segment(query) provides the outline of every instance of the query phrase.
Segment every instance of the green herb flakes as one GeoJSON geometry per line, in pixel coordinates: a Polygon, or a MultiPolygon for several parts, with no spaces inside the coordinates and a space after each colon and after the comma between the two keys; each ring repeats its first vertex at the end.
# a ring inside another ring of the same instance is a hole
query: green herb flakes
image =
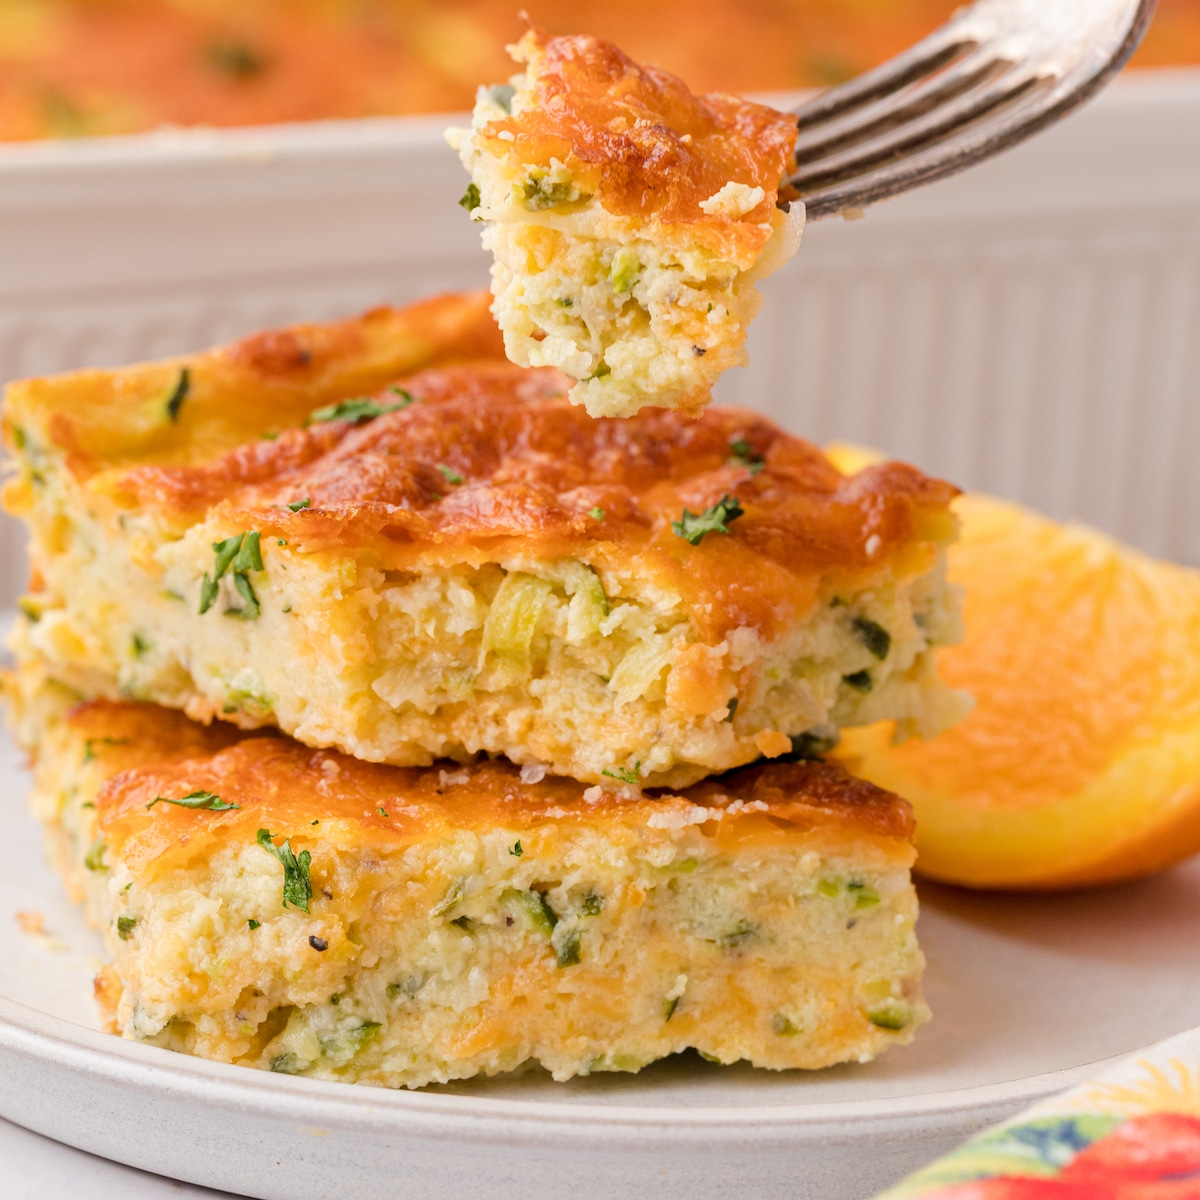
{"type": "Polygon", "coordinates": [[[675,996],[664,1002],[664,1022],[669,1022],[677,1008],[681,998],[680,996],[675,996]]]}
{"type": "Polygon", "coordinates": [[[758,934],[758,926],[743,918],[728,932],[720,937],[719,944],[726,949],[735,949],[755,939],[758,934]]]}
{"type": "Polygon", "coordinates": [[[206,572],[202,579],[200,597],[199,614],[202,615],[208,611],[216,601],[219,595],[219,586],[206,572]]]}
{"type": "Polygon", "coordinates": [[[521,857],[524,852],[520,839],[518,839],[510,849],[509,854],[516,857],[521,857]]]}
{"type": "Polygon", "coordinates": [[[304,497],[302,499],[288,503],[287,508],[294,513],[311,507],[312,502],[310,497],[304,497]]]}
{"type": "Polygon", "coordinates": [[[102,838],[97,838],[88,849],[84,862],[85,866],[91,872],[100,872],[108,869],[104,860],[107,848],[102,838]]]}
{"type": "Polygon", "coordinates": [[[596,506],[589,510],[588,515],[595,520],[602,522],[606,520],[606,513],[604,509],[598,506],[596,506]]]}
{"type": "Polygon", "coordinates": [[[772,1017],[772,1031],[775,1035],[785,1037],[794,1037],[800,1033],[799,1027],[791,1020],[783,1014],[777,1013],[772,1017]]]}
{"type": "Polygon", "coordinates": [[[436,468],[446,481],[453,485],[460,485],[464,482],[464,478],[461,474],[445,464],[437,463],[436,468]]]}
{"type": "Polygon", "coordinates": [[[225,611],[225,616],[243,619],[255,619],[261,614],[261,605],[247,576],[241,572],[233,576],[234,588],[243,601],[243,606],[239,608],[230,608],[225,611]]]}
{"type": "Polygon", "coordinates": [[[118,935],[120,939],[126,941],[130,939],[137,922],[137,918],[126,916],[119,916],[116,922],[118,935]]]}
{"type": "Polygon", "coordinates": [[[791,751],[774,761],[811,761],[820,759],[837,745],[840,739],[840,733],[833,727],[818,727],[790,738],[792,746],[791,751]]]}
{"type": "Polygon", "coordinates": [[[641,760],[635,760],[633,767],[628,769],[619,767],[614,770],[603,769],[602,775],[612,778],[631,786],[635,786],[639,783],[641,760]]]}
{"type": "Polygon", "coordinates": [[[305,425],[334,421],[347,421],[354,426],[407,407],[415,398],[399,389],[392,389],[393,393],[401,397],[399,402],[391,404],[381,404],[369,398],[363,397],[352,398],[312,411],[305,425]]]}
{"type": "Polygon", "coordinates": [[[199,613],[203,615],[213,606],[219,595],[219,581],[228,572],[232,572],[234,587],[243,602],[243,607],[227,609],[225,614],[251,620],[261,614],[261,606],[248,577],[250,571],[264,571],[261,553],[261,535],[257,530],[244,532],[211,544],[215,554],[213,575],[205,574],[201,586],[199,613]]]}
{"type": "Polygon", "coordinates": [[[143,635],[135,631],[131,637],[131,650],[134,657],[139,658],[143,657],[151,648],[151,642],[143,635]]]}
{"type": "Polygon", "coordinates": [[[190,371],[189,367],[182,367],[175,383],[165,402],[165,411],[168,418],[172,423],[177,422],[184,402],[187,398],[190,391],[191,383],[190,371]]]}
{"type": "Polygon", "coordinates": [[[466,190],[458,202],[463,209],[470,213],[481,206],[481,194],[477,185],[473,181],[467,185],[466,190]]]}
{"type": "Polygon", "coordinates": [[[874,682],[869,670],[865,669],[843,677],[843,681],[849,686],[859,691],[866,693],[870,692],[873,688],[874,682]]]}
{"type": "Polygon", "coordinates": [[[282,908],[290,904],[306,913],[310,912],[310,902],[312,895],[310,875],[311,857],[309,850],[302,851],[298,857],[293,851],[288,838],[280,848],[273,844],[273,835],[264,827],[257,831],[256,842],[275,857],[283,867],[284,875],[282,894],[282,908]]]}
{"type": "Polygon", "coordinates": [[[853,625],[867,649],[876,658],[883,661],[888,655],[891,644],[891,635],[885,628],[867,617],[858,616],[853,619],[853,625]]]}
{"type": "Polygon", "coordinates": [[[728,443],[731,454],[730,463],[737,466],[747,468],[753,477],[766,467],[765,461],[752,448],[744,438],[733,439],[728,443]]]}
{"type": "Polygon", "coordinates": [[[376,810],[377,815],[381,817],[387,818],[389,815],[387,811],[381,806],[378,806],[376,810]]]}
{"type": "Polygon", "coordinates": [[[247,921],[248,928],[252,931],[256,930],[261,927],[261,922],[252,918],[247,921]]]}
{"type": "Polygon", "coordinates": [[[240,805],[223,801],[218,795],[208,791],[195,791],[179,799],[173,799],[160,795],[146,804],[146,808],[150,810],[156,803],[162,802],[187,809],[220,812],[240,809],[240,805]]]}
{"type": "Polygon", "coordinates": [[[604,897],[596,893],[590,892],[584,896],[580,906],[580,914],[584,916],[593,916],[597,915],[602,911],[604,904],[604,897]]]}
{"type": "Polygon", "coordinates": [[[671,522],[673,532],[693,546],[698,545],[705,535],[712,533],[729,534],[728,524],[744,515],[744,511],[736,497],[727,495],[700,514],[694,514],[685,507],[680,520],[671,522]]]}
{"type": "Polygon", "coordinates": [[[459,877],[450,885],[441,901],[430,910],[430,915],[435,917],[443,915],[451,910],[463,899],[466,881],[464,877],[459,877]]]}
{"type": "Polygon", "coordinates": [[[95,760],[97,756],[95,748],[98,746],[115,747],[129,744],[129,738],[96,737],[85,739],[85,747],[82,762],[87,763],[95,760]]]}
{"type": "Polygon", "coordinates": [[[866,1014],[868,1020],[878,1028],[890,1031],[900,1031],[908,1025],[911,1013],[897,1005],[890,1005],[871,1011],[866,1014]]]}
{"type": "Polygon", "coordinates": [[[559,942],[556,948],[556,962],[559,969],[579,964],[581,960],[581,931],[573,930],[559,942]]]}

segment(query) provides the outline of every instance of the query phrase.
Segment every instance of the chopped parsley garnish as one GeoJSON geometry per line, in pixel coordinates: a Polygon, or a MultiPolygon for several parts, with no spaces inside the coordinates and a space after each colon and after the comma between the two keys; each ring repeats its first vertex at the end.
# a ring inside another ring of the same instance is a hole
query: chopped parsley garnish
{"type": "Polygon", "coordinates": [[[193,792],[179,799],[173,799],[159,795],[145,805],[148,810],[156,804],[162,802],[187,809],[220,812],[240,809],[240,805],[223,801],[219,796],[211,792],[202,790],[193,792]]]}
{"type": "Polygon", "coordinates": [[[383,404],[366,397],[351,398],[313,411],[306,422],[307,425],[332,421],[347,421],[353,425],[357,425],[395,411],[403,410],[414,401],[414,397],[401,389],[393,387],[389,389],[400,398],[398,402],[391,404],[383,404]]]}
{"type": "Polygon", "coordinates": [[[436,468],[446,481],[453,485],[459,485],[464,482],[464,478],[461,474],[444,464],[438,463],[436,468]]]}
{"type": "Polygon", "coordinates": [[[730,462],[735,465],[749,469],[752,476],[758,474],[766,465],[764,460],[756,453],[744,438],[733,439],[728,443],[731,454],[730,462]]]}
{"type": "Polygon", "coordinates": [[[255,619],[261,614],[261,605],[247,576],[242,573],[238,573],[233,576],[235,589],[244,602],[242,608],[231,608],[224,611],[226,616],[244,619],[255,619]]]}
{"type": "Polygon", "coordinates": [[[602,911],[604,904],[604,897],[596,893],[590,892],[583,897],[580,908],[581,915],[588,916],[593,916],[597,915],[602,911]]]}
{"type": "Polygon", "coordinates": [[[385,809],[381,806],[378,806],[376,810],[377,814],[382,817],[387,818],[389,815],[385,809]]]}
{"type": "Polygon", "coordinates": [[[559,944],[556,950],[556,959],[557,965],[560,969],[568,966],[580,964],[581,958],[581,932],[573,929],[559,944]]]}
{"type": "Polygon", "coordinates": [[[292,512],[297,512],[311,507],[312,502],[310,497],[304,497],[304,498],[287,504],[287,508],[292,512]]]}
{"type": "Polygon", "coordinates": [[[189,393],[191,384],[189,367],[183,367],[180,371],[176,382],[166,401],[165,407],[166,415],[171,422],[177,422],[181,408],[189,393]]]}
{"type": "Polygon", "coordinates": [[[261,927],[261,922],[256,919],[251,918],[247,922],[248,927],[251,931],[256,930],[261,927]]]}
{"type": "Polygon", "coordinates": [[[244,602],[244,608],[226,610],[226,615],[250,619],[260,616],[261,606],[248,577],[250,571],[262,571],[264,567],[261,552],[261,534],[257,531],[245,531],[211,544],[216,556],[213,575],[205,574],[201,586],[199,613],[203,615],[212,607],[219,595],[219,581],[228,572],[232,572],[235,589],[244,602]]]}
{"type": "Polygon", "coordinates": [[[481,206],[481,195],[478,186],[473,182],[468,184],[465,192],[457,203],[469,213],[481,206]]]}
{"type": "Polygon", "coordinates": [[[745,514],[736,497],[727,494],[700,514],[694,514],[685,507],[680,520],[671,522],[674,533],[694,546],[699,544],[705,535],[712,533],[729,534],[728,524],[745,514]]]}
{"type": "Polygon", "coordinates": [[[116,922],[118,935],[121,940],[129,940],[132,935],[133,930],[137,923],[137,918],[126,916],[119,916],[116,922]]]}
{"type": "Polygon", "coordinates": [[[680,996],[676,996],[665,1002],[665,1011],[664,1022],[670,1021],[678,1005],[681,998],[680,996]]]}
{"type": "Polygon", "coordinates": [[[792,1021],[784,1015],[777,1013],[772,1020],[772,1031],[775,1035],[787,1037],[796,1036],[800,1031],[799,1027],[792,1021]]]}
{"type": "Polygon", "coordinates": [[[628,769],[619,767],[614,771],[606,769],[602,771],[602,775],[612,778],[629,785],[637,785],[640,777],[641,760],[635,760],[633,767],[628,769]]]}
{"type": "Polygon", "coordinates": [[[524,853],[521,841],[518,839],[510,849],[509,854],[516,857],[521,857],[524,853]]]}
{"type": "Polygon", "coordinates": [[[135,631],[131,637],[131,647],[133,655],[139,659],[151,649],[151,642],[143,635],[135,631]]]}
{"type": "Polygon", "coordinates": [[[279,860],[284,872],[284,878],[282,894],[282,908],[290,904],[306,913],[310,912],[310,902],[312,895],[310,876],[311,856],[308,850],[302,851],[299,856],[294,853],[288,838],[280,848],[273,844],[273,835],[266,828],[259,828],[256,837],[257,843],[279,860]]]}
{"type": "Polygon", "coordinates": [[[588,515],[594,519],[603,522],[606,518],[606,514],[604,509],[598,506],[596,506],[589,510],[588,515]]]}
{"type": "Polygon", "coordinates": [[[853,625],[869,652],[878,659],[882,660],[886,658],[890,650],[891,640],[891,635],[886,629],[874,621],[862,616],[856,616],[853,621],[853,625]]]}
{"type": "Polygon", "coordinates": [[[869,670],[864,669],[842,677],[843,681],[852,688],[866,693],[872,690],[874,682],[869,670]]]}

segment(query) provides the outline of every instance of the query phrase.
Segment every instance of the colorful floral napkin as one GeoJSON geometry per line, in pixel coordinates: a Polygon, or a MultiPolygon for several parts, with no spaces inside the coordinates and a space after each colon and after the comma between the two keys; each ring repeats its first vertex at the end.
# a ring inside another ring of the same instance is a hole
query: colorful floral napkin
{"type": "Polygon", "coordinates": [[[1200,1029],[1174,1037],[1122,1062],[1086,1084],[1037,1105],[1011,1120],[980,1135],[883,1193],[875,1200],[1200,1200],[1200,1029]]]}

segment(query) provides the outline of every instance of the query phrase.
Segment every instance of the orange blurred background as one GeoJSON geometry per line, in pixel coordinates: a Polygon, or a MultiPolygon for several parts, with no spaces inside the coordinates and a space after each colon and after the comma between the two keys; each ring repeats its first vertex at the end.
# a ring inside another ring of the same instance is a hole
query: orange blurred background
{"type": "MultiPolygon", "coordinates": [[[[0,140],[131,132],[166,124],[229,125],[466,109],[479,82],[500,80],[512,71],[502,46],[520,33],[516,0],[122,0],[0,0],[0,140]]],[[[635,59],[658,63],[680,75],[696,90],[764,91],[835,84],[885,59],[940,25],[957,6],[956,0],[687,0],[524,0],[531,17],[554,32],[590,32],[614,40],[635,59]]],[[[1200,63],[1200,0],[1159,0],[1159,14],[1134,62],[1141,67],[1200,63]]]]}

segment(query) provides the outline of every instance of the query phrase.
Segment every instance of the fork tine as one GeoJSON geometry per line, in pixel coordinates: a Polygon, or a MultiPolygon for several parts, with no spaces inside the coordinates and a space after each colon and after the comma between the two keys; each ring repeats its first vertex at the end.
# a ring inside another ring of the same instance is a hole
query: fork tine
{"type": "Polygon", "coordinates": [[[946,30],[937,32],[879,67],[824,92],[803,104],[796,110],[801,133],[855,109],[884,98],[917,81],[943,69],[976,49],[978,44],[973,39],[941,36],[946,30]]]}
{"type": "Polygon", "coordinates": [[[1028,76],[1003,90],[993,91],[964,108],[951,109],[936,123],[920,126],[903,138],[886,142],[855,157],[835,162],[823,169],[797,173],[793,182],[802,194],[817,192],[861,177],[882,167],[913,156],[970,131],[981,122],[1019,104],[1033,93],[1053,87],[1055,80],[1052,76],[1028,76]]]}
{"type": "Polygon", "coordinates": [[[805,202],[809,221],[858,208],[957,172],[1015,144],[1051,124],[1091,97],[1117,72],[1136,48],[1153,14],[1156,0],[974,0],[934,33],[891,61],[798,107],[797,172],[791,181],[805,202]]]}
{"type": "Polygon", "coordinates": [[[847,148],[908,125],[991,81],[1016,66],[1010,60],[993,59],[967,69],[959,69],[928,80],[929,85],[890,107],[884,106],[872,117],[869,112],[862,115],[865,119],[821,140],[805,144],[802,138],[796,152],[797,166],[819,161],[847,148]]]}

